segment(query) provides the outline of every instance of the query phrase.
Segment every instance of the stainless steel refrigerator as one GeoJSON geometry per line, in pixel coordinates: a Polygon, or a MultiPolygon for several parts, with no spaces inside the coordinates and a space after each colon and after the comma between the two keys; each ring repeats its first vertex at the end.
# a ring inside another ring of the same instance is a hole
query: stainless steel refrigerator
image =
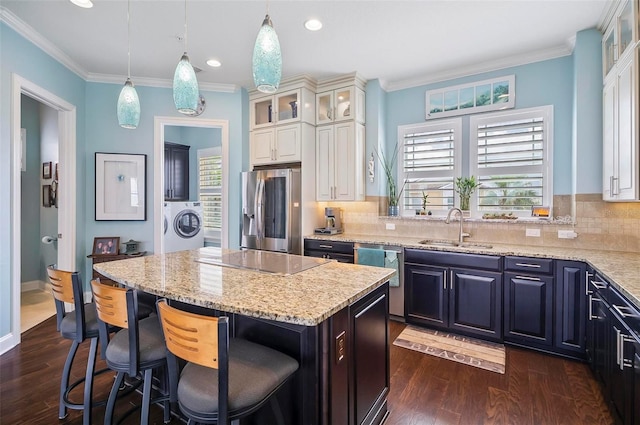
{"type": "Polygon", "coordinates": [[[242,213],[241,248],[245,248],[283,252],[302,255],[301,232],[301,169],[287,168],[285,169],[270,169],[247,172],[242,172],[242,213]]]}

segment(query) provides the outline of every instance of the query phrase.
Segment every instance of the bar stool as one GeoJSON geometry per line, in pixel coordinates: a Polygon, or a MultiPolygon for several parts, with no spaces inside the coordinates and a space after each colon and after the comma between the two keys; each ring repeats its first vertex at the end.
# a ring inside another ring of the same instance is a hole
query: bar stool
{"type": "MultiPolygon", "coordinates": [[[[81,278],[78,272],[69,272],[56,269],[52,265],[47,267],[47,273],[51,285],[56,308],[57,327],[63,338],[73,340],[65,363],[61,378],[59,404],[59,420],[67,417],[67,409],[83,410],[83,424],[87,425],[91,423],[91,410],[94,404],[92,400],[93,376],[106,371],[110,369],[95,370],[96,357],[99,334],[95,303],[84,303],[81,278]],[[90,339],[90,346],[86,368],[85,377],[75,381],[69,385],[71,367],[79,346],[85,339],[90,339]],[[84,397],[82,403],[75,403],[69,400],[69,393],[84,381],[84,397]],[[66,313],[65,303],[73,304],[74,312],[66,313]]],[[[94,405],[104,404],[103,402],[94,405]]]]}
{"type": "MultiPolygon", "coordinates": [[[[103,355],[109,368],[117,373],[115,381],[109,395],[105,415],[105,425],[111,425],[117,396],[126,375],[132,378],[142,375],[143,395],[141,409],[141,424],[148,424],[150,404],[162,401],[164,409],[164,423],[170,422],[171,414],[168,394],[152,400],[151,396],[153,373],[154,369],[166,367],[166,349],[160,325],[157,316],[153,315],[141,320],[138,319],[137,292],[131,289],[110,286],[102,283],[98,279],[90,281],[96,306],[100,337],[103,355]],[[111,339],[109,336],[109,325],[121,328],[111,339]]],[[[125,412],[123,418],[127,416],[137,408],[125,412]]]]}
{"type": "Polygon", "coordinates": [[[239,419],[253,413],[268,401],[270,401],[279,424],[284,422],[274,394],[281,388],[296,371],[300,365],[295,359],[270,348],[240,339],[229,339],[228,317],[215,318],[182,311],[168,305],[166,300],[158,300],[157,308],[168,351],[167,358],[172,402],[177,401],[181,410],[189,419],[188,424],[201,423],[213,423],[227,425],[229,420],[239,424],[239,419]],[[177,357],[187,361],[178,379],[177,357]]]}

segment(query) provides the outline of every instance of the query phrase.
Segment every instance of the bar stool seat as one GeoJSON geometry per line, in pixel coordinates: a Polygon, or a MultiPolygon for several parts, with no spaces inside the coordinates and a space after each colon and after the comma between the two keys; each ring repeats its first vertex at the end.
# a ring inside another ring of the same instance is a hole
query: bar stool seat
{"type": "Polygon", "coordinates": [[[57,326],[62,337],[72,341],[61,375],[58,418],[63,420],[67,415],[67,409],[83,410],[83,425],[91,425],[91,411],[94,406],[104,405],[105,401],[93,402],[93,377],[110,369],[106,368],[96,371],[95,368],[99,335],[99,329],[95,305],[91,303],[84,303],[84,297],[81,279],[79,273],[60,270],[52,266],[47,266],[47,273],[51,286],[56,308],[57,326]],[[87,338],[90,342],[90,346],[85,371],[85,376],[70,383],[72,365],[79,347],[87,338]],[[84,384],[83,402],[75,402],[70,399],[70,393],[81,384],[84,384]],[[65,303],[73,304],[74,312],[66,312],[65,303]]]}
{"type": "MultiPolygon", "coordinates": [[[[99,280],[91,280],[91,286],[96,305],[103,355],[108,367],[117,373],[107,403],[104,421],[105,425],[110,425],[115,421],[113,417],[119,389],[123,386],[125,374],[132,378],[142,377],[140,382],[143,386],[140,421],[143,425],[148,424],[150,404],[162,401],[164,409],[164,423],[169,422],[171,418],[169,394],[161,394],[157,399],[151,400],[153,371],[166,367],[166,348],[158,316],[152,315],[142,320],[138,319],[138,311],[137,294],[134,290],[102,284],[99,280]],[[110,338],[109,326],[121,329],[110,338]]],[[[124,414],[122,420],[139,407],[135,407],[124,414]]],[[[165,384],[168,393],[168,385],[165,372],[165,384]]]]}
{"type": "Polygon", "coordinates": [[[181,410],[189,419],[188,424],[200,423],[226,425],[230,419],[234,423],[260,409],[265,403],[270,402],[278,425],[285,422],[274,394],[294,375],[300,365],[296,360],[285,354],[264,346],[240,339],[229,339],[228,317],[209,317],[179,310],[168,305],[166,300],[158,300],[157,307],[168,351],[167,358],[172,401],[177,401],[181,410]],[[178,357],[187,362],[178,378],[178,357]]]}

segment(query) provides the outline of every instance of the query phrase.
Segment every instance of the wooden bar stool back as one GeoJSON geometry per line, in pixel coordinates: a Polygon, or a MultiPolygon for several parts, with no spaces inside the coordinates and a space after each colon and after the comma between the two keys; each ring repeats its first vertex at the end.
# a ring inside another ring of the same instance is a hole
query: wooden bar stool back
{"type": "MultiPolygon", "coordinates": [[[[99,279],[91,280],[91,285],[96,305],[103,355],[109,368],[117,372],[117,376],[110,393],[105,414],[105,424],[113,424],[113,415],[119,388],[121,388],[126,374],[133,378],[142,377],[143,393],[141,408],[141,424],[148,424],[150,404],[157,402],[163,402],[165,423],[170,421],[169,395],[163,395],[153,401],[151,397],[153,374],[154,369],[166,367],[166,348],[157,315],[152,315],[139,321],[138,317],[137,293],[131,289],[116,287],[100,283],[99,279]],[[121,328],[111,339],[109,333],[109,326],[121,328]]],[[[138,407],[128,410],[123,418],[129,415],[138,407]]]]}
{"type": "Polygon", "coordinates": [[[229,339],[229,326],[227,317],[210,317],[183,311],[169,306],[165,300],[158,300],[157,307],[168,351],[168,363],[172,402],[177,401],[181,410],[189,419],[189,424],[200,423],[228,424],[230,419],[234,423],[254,412],[270,400],[278,424],[284,422],[274,394],[295,373],[299,366],[296,360],[273,349],[241,339],[229,339]],[[178,366],[177,357],[188,362],[178,377],[178,366]]]}
{"type": "Polygon", "coordinates": [[[95,367],[99,334],[95,305],[91,303],[84,303],[84,297],[81,278],[78,272],[72,272],[55,269],[52,265],[47,267],[47,273],[56,307],[57,327],[63,338],[70,339],[72,343],[62,373],[60,386],[59,409],[59,420],[67,417],[67,408],[78,410],[83,410],[83,425],[91,424],[91,410],[94,405],[105,404],[92,402],[93,382],[93,376],[109,369],[95,371],[95,367]],[[85,374],[84,378],[69,383],[72,364],[80,344],[87,339],[90,339],[90,346],[85,374]],[[69,399],[70,392],[84,381],[84,395],[82,403],[75,403],[69,399]],[[74,312],[66,312],[65,303],[72,304],[74,312]]]}

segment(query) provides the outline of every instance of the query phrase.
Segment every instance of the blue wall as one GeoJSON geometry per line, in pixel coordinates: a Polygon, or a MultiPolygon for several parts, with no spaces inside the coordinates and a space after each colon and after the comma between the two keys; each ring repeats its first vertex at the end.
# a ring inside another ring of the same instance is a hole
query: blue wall
{"type": "MultiPolygon", "coordinates": [[[[10,130],[10,93],[12,73],[16,73],[77,107],[77,178],[78,206],[75,219],[78,224],[76,246],[78,268],[88,277],[92,269],[85,257],[96,236],[118,236],[143,241],[142,249],[151,250],[153,246],[152,206],[161,200],[153,199],[154,116],[173,117],[180,116],[174,109],[171,89],[137,86],[142,111],[140,124],[137,130],[126,130],[118,127],[115,108],[121,84],[88,83],[17,34],[4,23],[0,23],[0,61],[2,65],[0,76],[0,163],[0,288],[0,339],[10,332],[11,295],[10,270],[12,259],[10,243],[12,234],[10,213],[11,193],[10,155],[3,154],[11,151],[10,130]],[[133,222],[95,222],[94,217],[95,187],[94,189],[95,152],[113,152],[147,154],[147,221],[133,222]]],[[[387,93],[375,79],[367,86],[367,136],[367,160],[376,145],[384,145],[387,150],[395,146],[398,125],[423,122],[425,118],[425,91],[510,74],[516,74],[516,108],[554,104],[554,194],[570,194],[575,177],[577,193],[592,193],[601,191],[601,177],[592,171],[601,169],[599,145],[601,132],[598,123],[601,119],[600,35],[595,29],[577,34],[575,55],[387,93]],[[577,155],[582,168],[573,176],[571,161],[577,155]],[[574,130],[574,125],[587,131],[574,130]]],[[[249,168],[249,127],[248,92],[243,89],[233,93],[202,91],[208,102],[203,118],[229,120],[229,236],[231,249],[239,245],[240,219],[240,172],[249,168]]],[[[381,194],[385,186],[378,183],[367,184],[367,195],[381,194]]],[[[380,177],[380,168],[377,163],[376,172],[380,177]]]]}
{"type": "Polygon", "coordinates": [[[21,282],[28,282],[38,280],[43,272],[39,269],[40,235],[40,210],[42,203],[41,178],[40,141],[40,103],[26,96],[21,95],[21,128],[26,129],[27,140],[26,145],[26,171],[21,172],[22,197],[21,202],[21,255],[22,259],[21,270],[21,282]]]}
{"type": "MultiPolygon", "coordinates": [[[[136,86],[141,104],[141,119],[137,130],[127,130],[118,126],[116,114],[116,105],[121,86],[112,84],[98,83],[87,83],[87,134],[91,135],[91,142],[86,151],[86,169],[83,174],[93,183],[95,172],[95,152],[147,154],[147,220],[127,222],[120,221],[108,222],[94,220],[95,198],[95,189],[93,184],[88,186],[85,204],[87,211],[86,234],[85,243],[90,247],[95,236],[118,236],[123,240],[135,239],[142,242],[141,249],[149,252],[153,251],[154,240],[152,214],[155,203],[164,201],[154,199],[153,188],[154,140],[154,117],[159,116],[164,117],[181,116],[174,108],[171,88],[155,88],[136,86]]],[[[207,100],[207,110],[199,117],[213,119],[229,120],[230,146],[229,163],[230,173],[229,196],[229,229],[239,229],[240,199],[239,175],[243,156],[248,154],[248,128],[242,128],[242,110],[248,106],[241,103],[242,92],[230,93],[202,92],[207,100]]],[[[239,247],[239,231],[229,231],[229,247],[239,247]]],[[[91,274],[91,264],[87,263],[84,273],[91,274]]],[[[174,130],[170,130],[172,138],[176,134],[174,130]]]]}
{"type": "MultiPolygon", "coordinates": [[[[574,155],[579,158],[581,171],[576,182],[575,193],[597,193],[601,191],[601,154],[602,80],[600,60],[601,56],[601,34],[595,29],[578,32],[575,49],[575,57],[569,56],[529,64],[387,93],[386,118],[386,149],[392,149],[397,140],[397,126],[425,122],[425,91],[434,89],[468,83],[514,74],[516,83],[516,109],[548,105],[554,105],[554,195],[564,195],[574,193],[572,162],[574,155]],[[574,151],[574,114],[578,117],[579,139],[574,151]]],[[[469,115],[463,117],[463,171],[468,175],[469,159],[469,115]]],[[[370,124],[366,123],[369,135],[370,124]]],[[[371,93],[368,87],[367,96],[371,93]]]]}
{"type": "MultiPolygon", "coordinates": [[[[85,90],[88,83],[26,40],[2,22],[0,28],[0,94],[0,158],[0,338],[9,334],[11,329],[11,302],[12,298],[11,271],[13,256],[11,250],[11,235],[21,229],[12,229],[11,214],[12,197],[11,155],[6,154],[12,151],[12,143],[10,134],[11,124],[11,98],[12,74],[14,73],[47,90],[53,94],[76,106],[77,163],[79,170],[84,169],[85,135],[85,90]]],[[[85,239],[83,228],[85,221],[85,212],[82,204],[84,197],[86,175],[79,171],[76,183],[79,196],[79,207],[74,214],[79,227],[76,243],[77,252],[76,263],[83,267],[85,256],[85,239]]]]}

